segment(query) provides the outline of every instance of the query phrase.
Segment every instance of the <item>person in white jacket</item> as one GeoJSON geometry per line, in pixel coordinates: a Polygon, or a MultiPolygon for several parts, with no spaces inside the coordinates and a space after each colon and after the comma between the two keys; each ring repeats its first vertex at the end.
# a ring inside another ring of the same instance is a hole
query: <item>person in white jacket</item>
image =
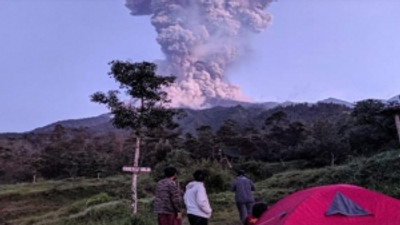
{"type": "Polygon", "coordinates": [[[210,206],[206,191],[204,184],[204,179],[208,176],[208,172],[205,170],[198,170],[193,174],[194,180],[186,186],[186,190],[184,196],[184,200],[187,210],[187,214],[189,221],[190,225],[208,225],[208,220],[211,216],[212,210],[210,206]]]}

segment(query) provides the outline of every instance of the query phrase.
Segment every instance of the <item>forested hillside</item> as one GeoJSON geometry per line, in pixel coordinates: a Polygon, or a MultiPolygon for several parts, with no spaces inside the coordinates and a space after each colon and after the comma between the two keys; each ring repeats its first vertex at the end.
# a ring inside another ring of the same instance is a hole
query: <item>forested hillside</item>
{"type": "MultiPolygon", "coordinates": [[[[171,152],[179,151],[184,153],[193,160],[211,160],[226,165],[234,165],[238,162],[277,162],[284,164],[290,161],[301,161],[304,168],[310,168],[341,164],[351,158],[370,155],[383,150],[398,147],[396,132],[393,115],[381,113],[388,106],[377,100],[364,100],[356,103],[354,108],[329,103],[309,104],[297,104],[284,107],[282,106],[267,110],[259,107],[244,107],[239,105],[234,107],[219,107],[201,110],[184,110],[186,116],[179,120],[180,128],[173,130],[149,130],[142,145],[141,165],[154,167],[165,164],[166,156],[171,152]]],[[[24,181],[31,181],[34,177],[54,179],[74,177],[102,177],[121,173],[122,166],[131,164],[135,136],[126,131],[112,128],[109,116],[105,115],[80,121],[62,121],[40,129],[21,134],[0,134],[0,183],[10,183],[24,181]]]]}

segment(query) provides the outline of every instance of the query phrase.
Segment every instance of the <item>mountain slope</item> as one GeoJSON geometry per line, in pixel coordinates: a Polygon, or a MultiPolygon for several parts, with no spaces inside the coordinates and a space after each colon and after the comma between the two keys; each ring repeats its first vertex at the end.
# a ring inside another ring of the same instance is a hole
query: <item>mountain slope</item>
{"type": "Polygon", "coordinates": [[[398,96],[395,96],[389,99],[388,101],[391,102],[395,102],[400,103],[400,95],[396,95],[398,96]]]}
{"type": "Polygon", "coordinates": [[[32,132],[39,133],[47,133],[52,131],[56,125],[60,125],[64,127],[73,128],[87,127],[91,131],[96,133],[99,132],[103,133],[111,131],[116,131],[117,129],[113,127],[111,123],[110,124],[111,115],[109,114],[103,114],[98,116],[87,118],[77,119],[73,119],[60,121],[47,125],[46,126],[34,129],[32,132]]]}
{"type": "MultiPolygon", "coordinates": [[[[260,104],[248,104],[244,106],[238,105],[231,107],[221,107],[221,106],[199,110],[189,109],[183,109],[186,115],[185,117],[178,121],[183,134],[187,133],[196,134],[196,129],[202,126],[210,126],[214,132],[228,119],[235,121],[241,127],[248,127],[261,128],[264,120],[274,112],[280,110],[285,112],[290,120],[294,120],[306,123],[322,119],[335,121],[347,114],[351,108],[343,104],[325,103],[310,104],[306,103],[298,104],[292,103],[288,103],[283,106],[279,106],[273,107],[260,104]]],[[[114,128],[111,122],[110,114],[104,114],[99,116],[88,118],[71,120],[59,121],[37,129],[33,130],[34,133],[47,133],[52,132],[56,125],[61,125],[67,128],[80,128],[85,127],[91,132],[97,134],[104,134],[110,132],[124,132],[126,131],[114,128]]]]}
{"type": "Polygon", "coordinates": [[[316,102],[319,103],[331,103],[340,105],[344,105],[351,108],[352,107],[354,107],[354,104],[349,102],[334,98],[329,98],[316,102]]]}

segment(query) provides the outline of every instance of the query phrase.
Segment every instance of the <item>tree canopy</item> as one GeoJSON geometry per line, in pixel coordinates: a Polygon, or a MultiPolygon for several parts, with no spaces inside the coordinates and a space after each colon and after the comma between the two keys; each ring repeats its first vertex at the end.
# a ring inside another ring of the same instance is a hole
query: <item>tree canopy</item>
{"type": "Polygon", "coordinates": [[[120,61],[110,61],[111,69],[109,75],[115,79],[119,83],[119,87],[125,94],[129,96],[130,100],[121,100],[117,94],[121,93],[117,90],[111,90],[106,93],[100,92],[96,92],[91,97],[91,101],[107,105],[113,115],[113,124],[118,128],[131,129],[138,132],[143,128],[156,128],[160,126],[173,127],[176,125],[173,121],[173,117],[177,112],[165,105],[171,101],[167,97],[167,93],[163,88],[171,85],[175,81],[175,76],[161,76],[156,74],[157,67],[156,64],[147,62],[135,63],[120,61]]]}

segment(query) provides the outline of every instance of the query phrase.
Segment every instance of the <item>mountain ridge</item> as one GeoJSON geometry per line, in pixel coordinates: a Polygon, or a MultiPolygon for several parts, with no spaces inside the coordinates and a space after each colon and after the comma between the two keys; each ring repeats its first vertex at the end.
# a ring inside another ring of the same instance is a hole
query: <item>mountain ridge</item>
{"type": "MultiPolygon", "coordinates": [[[[213,120],[212,125],[213,129],[221,125],[224,120],[229,119],[236,119],[250,126],[253,125],[249,120],[256,118],[264,111],[279,107],[285,107],[298,104],[302,104],[313,105],[321,103],[336,104],[345,106],[350,108],[354,107],[354,103],[331,97],[326,99],[321,100],[314,103],[285,101],[281,103],[277,102],[247,102],[222,99],[215,99],[208,102],[209,107],[198,109],[182,108],[189,116],[178,122],[182,125],[186,126],[185,131],[190,133],[194,133],[198,127],[208,123],[205,121],[213,120]]],[[[25,132],[8,132],[0,133],[2,136],[6,135],[12,137],[21,134],[33,132],[38,133],[47,133],[52,131],[56,125],[60,125],[71,128],[87,127],[91,132],[98,133],[103,133],[112,131],[127,132],[116,128],[110,123],[111,114],[109,113],[99,115],[85,118],[69,119],[57,121],[35,129],[25,132]]],[[[400,94],[382,102],[400,102],[400,94]]]]}
{"type": "MultiPolygon", "coordinates": [[[[350,108],[354,105],[353,104],[342,100],[331,98],[329,98],[315,103],[300,103],[287,101],[282,103],[274,102],[243,102],[231,100],[218,100],[211,103],[216,104],[221,104],[216,106],[200,109],[182,108],[187,116],[178,122],[183,128],[183,133],[195,133],[197,128],[204,125],[209,125],[215,131],[225,120],[230,119],[237,121],[243,125],[250,126],[259,126],[253,122],[256,118],[260,118],[266,111],[278,107],[286,107],[299,104],[305,104],[310,105],[322,103],[343,105],[350,108]]],[[[57,124],[65,127],[72,128],[87,127],[92,133],[120,132],[124,132],[124,130],[117,129],[111,125],[111,113],[107,113],[96,116],[87,118],[62,120],[35,129],[29,132],[42,133],[51,132],[57,124]]]]}

